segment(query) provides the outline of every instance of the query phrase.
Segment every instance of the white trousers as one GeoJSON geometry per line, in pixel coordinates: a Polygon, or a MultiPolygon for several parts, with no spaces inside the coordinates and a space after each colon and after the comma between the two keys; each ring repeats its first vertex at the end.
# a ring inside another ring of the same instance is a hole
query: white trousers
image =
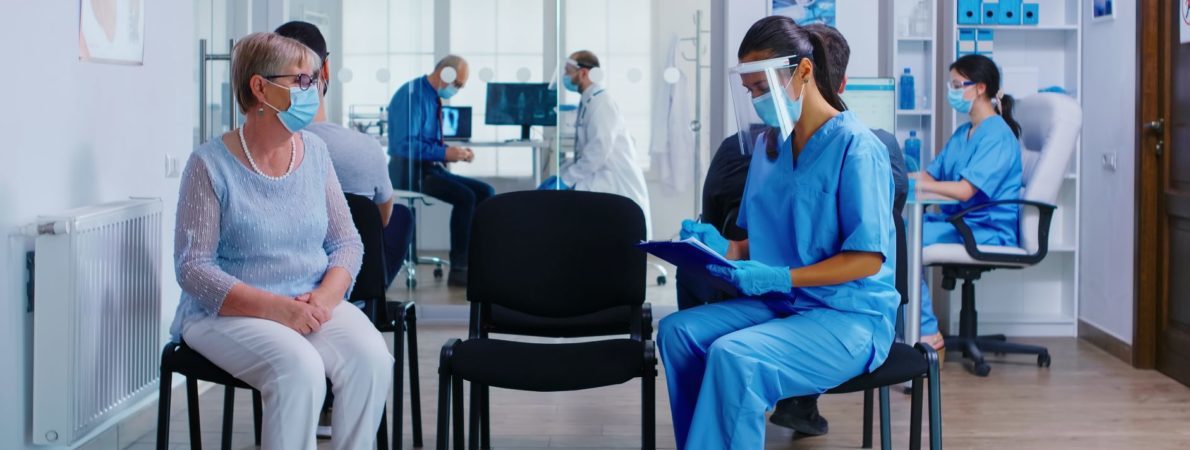
{"type": "Polygon", "coordinates": [[[392,379],[393,359],[379,331],[357,307],[345,301],[334,309],[331,319],[316,333],[303,335],[279,323],[261,318],[213,316],[193,321],[184,326],[182,335],[185,342],[216,365],[260,391],[263,403],[262,450],[316,450],[316,428],[319,413],[325,397],[326,379],[330,378],[335,399],[332,414],[332,448],[339,450],[363,450],[373,448],[381,417],[384,411],[392,379]]]}

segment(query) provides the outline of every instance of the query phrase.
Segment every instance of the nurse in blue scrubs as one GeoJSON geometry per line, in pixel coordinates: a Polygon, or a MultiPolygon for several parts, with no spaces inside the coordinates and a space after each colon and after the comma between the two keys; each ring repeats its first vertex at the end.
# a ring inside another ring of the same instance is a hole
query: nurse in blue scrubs
{"type": "MultiPolygon", "coordinates": [[[[959,204],[942,206],[940,213],[926,214],[923,224],[923,245],[963,242],[955,227],[945,220],[949,216],[972,207],[994,201],[1019,199],[1022,185],[1022,167],[1019,137],[1021,128],[1012,116],[1013,98],[1002,93],[1000,72],[992,60],[982,55],[967,55],[956,60],[950,67],[949,102],[957,112],[968,115],[970,121],[960,126],[925,171],[915,174],[917,187],[924,192],[934,193],[958,200],[959,204]]],[[[1018,246],[1018,204],[1004,204],[972,212],[963,219],[973,232],[977,245],[1018,246]]],[[[944,346],[929,292],[923,280],[921,326],[922,341],[940,351],[944,346]]]]}
{"type": "Polygon", "coordinates": [[[709,224],[683,223],[683,235],[694,236],[737,263],[737,268],[710,272],[738,289],[741,298],[691,308],[672,314],[661,321],[658,342],[667,377],[676,440],[679,449],[763,449],[765,413],[780,399],[821,393],[882,364],[893,341],[895,312],[899,301],[894,282],[893,182],[887,152],[882,143],[849,111],[830,85],[822,37],[800,27],[787,17],[772,16],[756,22],[747,33],[738,53],[742,64],[735,69],[732,90],[740,127],[741,147],[754,150],[738,223],[748,231],[748,241],[726,241],[709,224]]]}

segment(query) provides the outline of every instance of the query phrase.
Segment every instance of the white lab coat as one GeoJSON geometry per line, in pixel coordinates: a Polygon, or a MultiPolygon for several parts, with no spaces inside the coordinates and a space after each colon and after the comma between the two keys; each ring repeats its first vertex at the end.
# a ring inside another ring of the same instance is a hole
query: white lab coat
{"type": "Polygon", "coordinates": [[[646,238],[651,237],[651,221],[648,192],[643,172],[636,163],[635,146],[618,107],[607,92],[600,85],[592,85],[582,93],[576,126],[575,159],[566,162],[559,168],[562,181],[578,190],[609,193],[624,196],[636,202],[644,214],[646,225],[646,238]]]}
{"type": "MultiPolygon", "coordinates": [[[[683,72],[676,83],[667,83],[657,89],[654,101],[653,130],[650,154],[654,165],[664,186],[674,192],[685,192],[694,185],[694,133],[690,128],[692,114],[687,102],[688,85],[686,76],[683,72]]],[[[671,38],[665,67],[678,67],[677,54],[678,38],[675,34],[671,38]]]]}

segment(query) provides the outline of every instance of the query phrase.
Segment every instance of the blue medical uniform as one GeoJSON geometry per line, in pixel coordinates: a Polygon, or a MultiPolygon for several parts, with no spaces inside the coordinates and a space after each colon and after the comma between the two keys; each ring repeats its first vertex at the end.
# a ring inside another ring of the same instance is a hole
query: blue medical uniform
{"type": "MultiPolygon", "coordinates": [[[[986,119],[967,137],[973,126],[969,123],[961,125],[950,138],[943,150],[927,169],[928,173],[938,181],[955,181],[966,180],[977,189],[976,194],[965,202],[940,207],[941,213],[926,214],[923,223],[922,245],[941,243],[963,243],[962,239],[953,225],[946,221],[947,217],[972,207],[993,201],[1020,199],[1022,183],[1022,168],[1020,142],[1000,115],[993,115],[986,119]]],[[[978,245],[1018,246],[1019,205],[1014,204],[994,206],[970,213],[964,219],[972,231],[978,245]]],[[[938,333],[938,323],[933,311],[931,297],[923,278],[921,335],[926,336],[938,333]]]]}
{"type": "Polygon", "coordinates": [[[762,149],[754,153],[737,223],[748,231],[751,259],[769,265],[795,268],[813,265],[845,251],[881,253],[885,262],[874,276],[832,286],[794,288],[790,295],[735,299],[679,311],[660,321],[658,344],[666,372],[677,444],[679,449],[754,449],[763,447],[764,415],[780,399],[821,393],[883,363],[892,343],[899,296],[895,289],[895,233],[892,221],[893,184],[887,152],[882,143],[850,112],[843,112],[824,124],[810,139],[796,161],[788,142],[782,143],[776,160],[770,160],[762,149]]]}

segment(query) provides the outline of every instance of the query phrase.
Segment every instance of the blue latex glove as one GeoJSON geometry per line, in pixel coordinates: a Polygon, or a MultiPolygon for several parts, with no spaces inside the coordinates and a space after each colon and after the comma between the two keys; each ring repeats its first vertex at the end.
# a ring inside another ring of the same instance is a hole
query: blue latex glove
{"type": "Polygon", "coordinates": [[[738,289],[746,296],[758,296],[768,293],[790,293],[793,287],[789,268],[769,266],[755,261],[744,260],[735,262],[735,268],[712,265],[706,267],[711,274],[728,282],[738,289]]]}
{"type": "Polygon", "coordinates": [[[557,176],[551,176],[545,180],[542,184],[538,186],[537,190],[571,190],[575,187],[571,186],[568,186],[561,182],[557,176]]]}
{"type": "Polygon", "coordinates": [[[722,256],[726,256],[729,248],[729,243],[727,239],[722,236],[716,228],[709,224],[696,222],[688,219],[682,222],[680,233],[680,239],[695,238],[722,256]]]}

